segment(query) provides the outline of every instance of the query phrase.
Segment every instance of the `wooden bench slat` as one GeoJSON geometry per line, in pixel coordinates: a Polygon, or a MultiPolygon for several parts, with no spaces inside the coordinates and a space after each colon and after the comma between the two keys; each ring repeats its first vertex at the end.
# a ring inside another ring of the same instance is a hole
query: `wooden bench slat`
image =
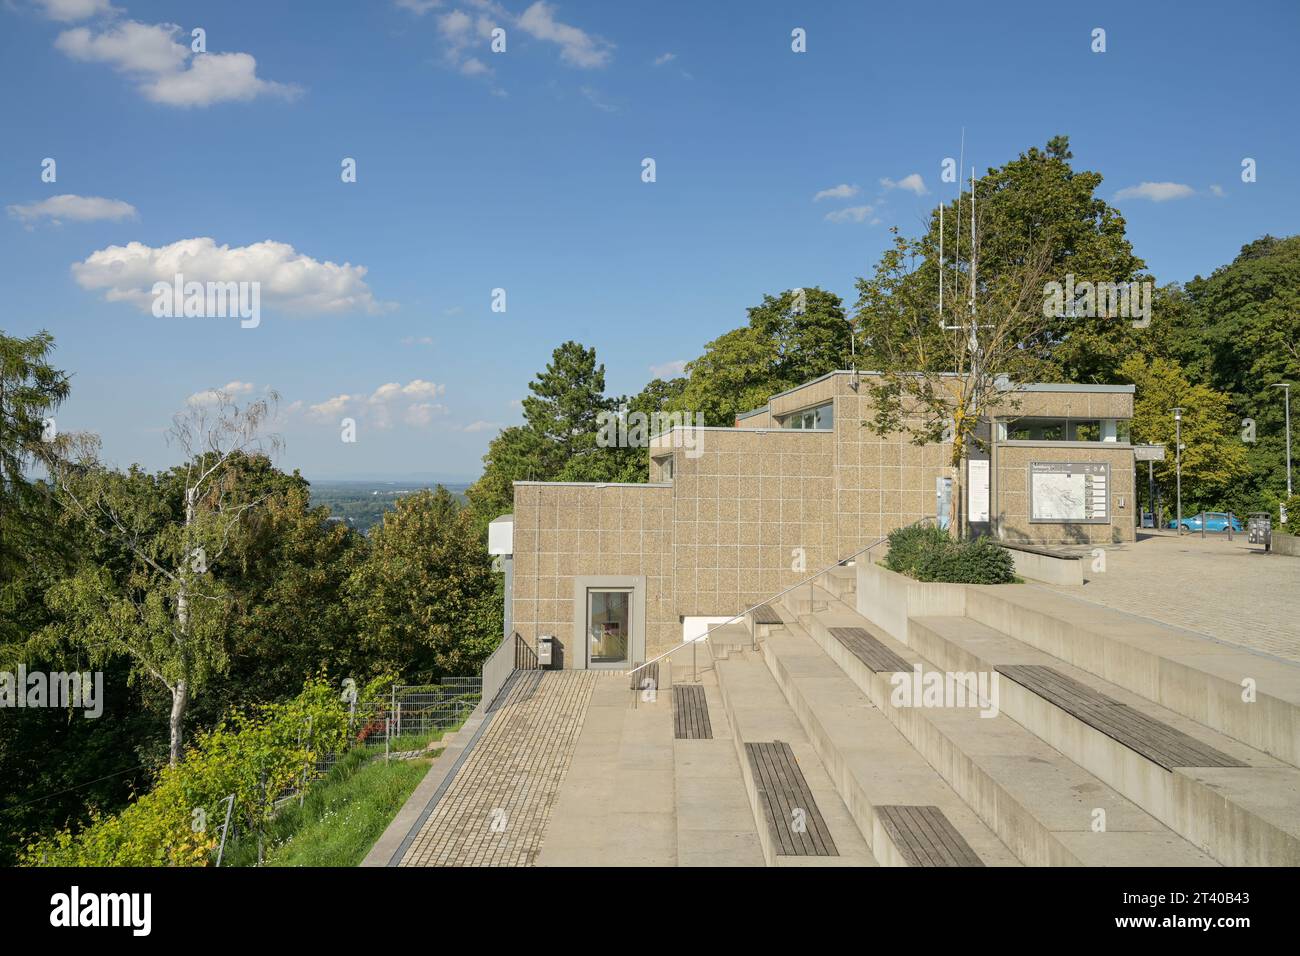
{"type": "Polygon", "coordinates": [[[779,855],[838,856],[837,848],[789,744],[781,741],[745,743],[745,749],[765,816],[779,855]],[[794,830],[794,810],[802,810],[805,827],[801,832],[794,830]]]}
{"type": "Polygon", "coordinates": [[[871,670],[876,673],[909,672],[913,670],[912,665],[861,627],[830,627],[829,633],[871,670]]]}
{"type": "Polygon", "coordinates": [[[1046,665],[998,665],[997,671],[1062,710],[1167,770],[1179,767],[1244,767],[1248,765],[1174,728],[1108,696],[1046,665]]]}
{"type": "Polygon", "coordinates": [[[876,815],[892,841],[909,865],[923,867],[984,866],[983,862],[937,806],[923,805],[882,805],[875,808],[876,815]]]}

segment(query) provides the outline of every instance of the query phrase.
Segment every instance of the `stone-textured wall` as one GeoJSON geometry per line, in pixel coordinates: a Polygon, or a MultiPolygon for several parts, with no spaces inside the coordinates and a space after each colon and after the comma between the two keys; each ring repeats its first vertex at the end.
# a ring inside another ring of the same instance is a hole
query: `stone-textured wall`
{"type": "Polygon", "coordinates": [[[671,598],[672,573],[671,538],[673,488],[662,485],[586,485],[555,483],[516,483],[514,518],[513,627],[533,644],[540,634],[556,635],[564,646],[566,667],[572,665],[572,637],[574,625],[573,578],[578,575],[644,575],[646,579],[646,643],[650,655],[679,641],[682,631],[671,598]]]}
{"type": "Polygon", "coordinates": [[[994,506],[1001,520],[1004,540],[1028,543],[1054,543],[1101,544],[1135,541],[1133,452],[1130,445],[1090,442],[1064,446],[1015,444],[1002,443],[997,446],[997,498],[994,506]],[[1110,466],[1109,492],[1111,519],[1110,524],[1031,524],[1029,520],[1030,463],[1035,462],[1108,462],[1110,466]]]}
{"type": "Polygon", "coordinates": [[[702,454],[693,458],[681,450],[676,451],[673,508],[675,597],[678,613],[685,615],[736,614],[833,561],[833,436],[827,432],[788,430],[709,430],[703,431],[702,454]],[[794,549],[802,549],[804,572],[793,570],[799,555],[794,549]]]}

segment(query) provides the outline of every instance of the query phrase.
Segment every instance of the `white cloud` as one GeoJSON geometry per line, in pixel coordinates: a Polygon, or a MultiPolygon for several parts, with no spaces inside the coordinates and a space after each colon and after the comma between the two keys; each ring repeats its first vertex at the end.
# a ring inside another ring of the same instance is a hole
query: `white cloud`
{"type": "Polygon", "coordinates": [[[1187,198],[1195,195],[1195,190],[1188,185],[1170,182],[1143,182],[1138,185],[1124,188],[1118,191],[1115,196],[1116,200],[1129,199],[1142,199],[1158,202],[1187,198]]]}
{"type": "Polygon", "coordinates": [[[415,379],[404,386],[397,382],[386,383],[375,390],[370,399],[371,403],[383,403],[390,402],[401,397],[414,398],[435,398],[446,393],[446,386],[419,379],[415,379]]]}
{"type": "Polygon", "coordinates": [[[179,272],[188,281],[258,281],[263,302],[271,302],[289,311],[304,313],[342,313],[361,311],[374,314],[392,307],[376,300],[364,279],[366,267],[317,260],[298,252],[288,244],[267,240],[242,247],[218,246],[212,238],[205,237],[182,240],[156,248],[139,242],[109,246],[72,265],[73,276],[79,285],[88,290],[104,290],[105,301],[128,301],[147,311],[152,308],[154,282],[173,282],[179,272]]]}
{"type": "Polygon", "coordinates": [[[824,217],[827,221],[839,223],[846,222],[860,223],[865,221],[872,215],[874,207],[867,205],[862,205],[843,209],[828,213],[824,217]]]}
{"type": "Polygon", "coordinates": [[[235,380],[217,388],[203,390],[190,395],[186,402],[190,404],[214,404],[222,393],[229,397],[234,398],[250,394],[256,389],[254,383],[235,380]]]}
{"type": "Polygon", "coordinates": [[[412,336],[408,336],[401,339],[401,344],[405,346],[432,346],[435,340],[429,336],[422,336],[418,337],[412,336]]]}
{"type": "Polygon", "coordinates": [[[517,21],[518,26],[531,36],[542,41],[554,43],[559,46],[561,60],[569,65],[581,68],[598,68],[607,65],[612,56],[613,45],[601,38],[587,33],[579,28],[556,20],[553,6],[541,0],[537,0],[524,11],[517,21]]]}
{"type": "Polygon", "coordinates": [[[897,181],[887,177],[881,178],[880,183],[886,190],[899,189],[912,192],[917,195],[924,195],[928,193],[922,177],[919,173],[912,173],[897,181]]]}
{"type": "Polygon", "coordinates": [[[50,19],[62,22],[73,22],[95,16],[107,16],[116,15],[120,11],[110,5],[109,0],[37,0],[45,16],[50,19]]]}
{"type": "Polygon", "coordinates": [[[676,53],[667,52],[653,59],[653,64],[656,66],[661,66],[676,59],[676,53]]]}
{"type": "Polygon", "coordinates": [[[679,376],[684,373],[687,360],[674,360],[665,363],[649,366],[650,373],[657,378],[667,379],[679,376]]]}
{"type": "Polygon", "coordinates": [[[133,79],[142,95],[153,102],[180,107],[207,106],[217,102],[250,100],[262,94],[293,98],[301,92],[300,87],[260,79],[256,74],[256,60],[251,54],[236,52],[193,54],[188,44],[178,41],[183,29],[174,23],[148,24],[127,20],[96,34],[84,26],[66,30],[57,37],[54,46],[70,58],[87,62],[103,63],[133,79]]]}
{"type": "Polygon", "coordinates": [[[1225,191],[1221,185],[1217,184],[1212,184],[1209,188],[1211,193],[1216,197],[1221,198],[1226,195],[1225,191]]]}
{"type": "Polygon", "coordinates": [[[435,417],[448,414],[447,406],[441,404],[417,403],[408,407],[403,417],[407,424],[416,427],[424,427],[430,424],[435,417]]]}
{"type": "Polygon", "coordinates": [[[57,225],[65,221],[87,222],[104,220],[118,221],[137,218],[137,210],[130,204],[123,201],[96,197],[84,197],[71,194],[62,194],[43,200],[7,206],[9,216],[29,225],[44,218],[57,225]]]}
{"type": "Polygon", "coordinates": [[[831,188],[822,190],[816,193],[813,199],[814,203],[825,199],[845,199],[853,197],[859,193],[860,187],[856,185],[844,184],[840,184],[831,188]]]}
{"type": "Polygon", "coordinates": [[[355,397],[348,394],[342,394],[330,398],[323,402],[309,406],[309,415],[323,422],[331,422],[339,417],[353,404],[355,397]]]}
{"type": "Polygon", "coordinates": [[[463,427],[462,431],[470,433],[497,430],[503,427],[500,423],[479,420],[471,423],[463,427]]]}

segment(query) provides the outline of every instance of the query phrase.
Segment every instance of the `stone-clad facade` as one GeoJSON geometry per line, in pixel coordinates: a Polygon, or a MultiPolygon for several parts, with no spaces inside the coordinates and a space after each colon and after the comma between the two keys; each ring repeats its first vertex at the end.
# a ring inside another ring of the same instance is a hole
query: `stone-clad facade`
{"type": "MultiPolygon", "coordinates": [[[[936,514],[936,480],[949,476],[950,446],[943,444],[917,446],[906,435],[879,436],[868,425],[871,402],[863,383],[870,373],[836,372],[771,398],[767,407],[739,417],[734,428],[697,429],[690,443],[668,434],[651,439],[650,483],[627,485],[520,482],[515,484],[511,626],[532,643],[541,635],[555,636],[563,667],[614,666],[587,646],[588,589],[626,593],[633,611],[613,631],[627,630],[625,668],[671,648],[683,638],[683,618],[732,616],[867,545],[893,529],[936,514]]],[[[1132,417],[1133,389],[1123,386],[1023,385],[993,417],[994,442],[976,456],[989,459],[989,524],[976,527],[1009,543],[1107,543],[1134,540],[1133,451],[1120,433],[1132,417]],[[1104,523],[1033,522],[1030,513],[1031,464],[1066,462],[1108,464],[1108,514],[1104,523]],[[1016,439],[1014,434],[1075,436],[1087,433],[1093,440],[1016,439]]]]}

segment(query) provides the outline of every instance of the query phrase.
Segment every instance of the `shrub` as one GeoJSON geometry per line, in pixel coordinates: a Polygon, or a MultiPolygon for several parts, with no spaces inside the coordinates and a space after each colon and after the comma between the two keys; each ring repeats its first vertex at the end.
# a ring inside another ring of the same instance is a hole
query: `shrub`
{"type": "Polygon", "coordinates": [[[961,542],[952,540],[943,530],[929,527],[902,528],[890,535],[890,551],[885,563],[887,568],[926,582],[977,584],[996,584],[1014,581],[1014,561],[1010,553],[987,537],[961,542]]]}
{"type": "Polygon", "coordinates": [[[919,563],[929,554],[941,549],[952,542],[944,530],[935,527],[919,525],[913,525],[894,530],[889,536],[889,549],[885,562],[886,567],[896,572],[914,576],[919,563]]]}

